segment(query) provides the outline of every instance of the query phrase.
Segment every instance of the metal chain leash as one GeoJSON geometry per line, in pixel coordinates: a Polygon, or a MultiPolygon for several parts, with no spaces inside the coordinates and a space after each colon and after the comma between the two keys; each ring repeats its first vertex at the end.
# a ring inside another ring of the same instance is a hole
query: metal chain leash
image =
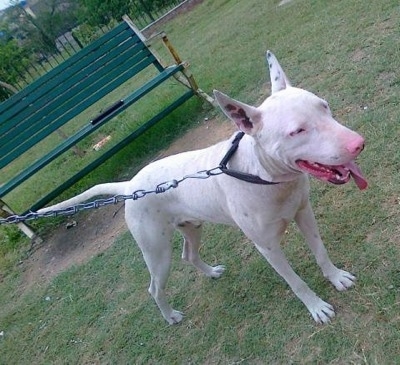
{"type": "Polygon", "coordinates": [[[279,183],[264,180],[257,176],[228,168],[227,164],[238,148],[239,143],[245,132],[238,132],[232,142],[230,149],[228,150],[218,166],[208,170],[202,170],[190,175],[185,176],[179,180],[172,180],[158,184],[154,190],[146,190],[140,189],[135,191],[129,195],[117,195],[110,198],[96,200],[86,203],[82,203],[62,209],[52,210],[44,213],[30,212],[24,215],[12,215],[6,218],[0,218],[0,225],[5,224],[13,224],[36,219],[41,218],[72,215],[80,211],[101,207],[118,203],[127,200],[137,200],[151,194],[158,194],[166,192],[172,188],[176,188],[182,182],[187,179],[207,179],[212,176],[223,174],[231,176],[235,178],[249,183],[267,185],[274,185],[279,183]]]}
{"type": "Polygon", "coordinates": [[[26,221],[42,218],[73,215],[80,211],[103,207],[109,205],[113,205],[126,200],[138,200],[150,194],[157,194],[164,193],[172,188],[176,188],[182,181],[189,179],[208,179],[209,177],[219,175],[223,173],[221,170],[220,166],[211,169],[199,171],[196,173],[185,176],[179,180],[172,180],[158,184],[154,190],[147,190],[139,189],[128,195],[116,195],[110,198],[103,199],[99,199],[86,203],[82,203],[62,209],[58,209],[42,213],[34,212],[30,212],[24,215],[12,215],[6,218],[0,218],[0,224],[14,224],[26,221]]]}

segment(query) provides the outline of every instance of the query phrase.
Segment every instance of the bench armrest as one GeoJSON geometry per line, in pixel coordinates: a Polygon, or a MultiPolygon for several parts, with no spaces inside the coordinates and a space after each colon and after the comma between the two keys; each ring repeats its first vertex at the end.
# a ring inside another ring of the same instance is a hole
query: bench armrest
{"type": "Polygon", "coordinates": [[[146,38],[145,36],[137,27],[127,15],[124,15],[122,18],[134,31],[139,37],[146,45],[146,46],[150,47],[151,51],[158,61],[163,67],[167,67],[160,56],[157,53],[152,46],[155,42],[161,39],[163,43],[177,65],[182,64],[186,67],[188,66],[188,63],[183,61],[182,60],[175,49],[170,42],[165,32],[161,31],[151,36],[152,37],[146,38]]]}
{"type": "Polygon", "coordinates": [[[148,47],[150,51],[154,56],[162,67],[166,68],[167,67],[159,55],[151,44],[156,40],[160,38],[172,57],[176,65],[181,65],[184,67],[181,71],[184,77],[180,77],[178,74],[174,75],[177,81],[181,82],[182,84],[191,89],[198,95],[214,106],[216,107],[215,100],[198,87],[197,83],[192,74],[188,69],[189,63],[182,60],[175,49],[172,45],[164,31],[159,32],[147,39],[126,14],[122,18],[134,31],[138,36],[148,47]]]}

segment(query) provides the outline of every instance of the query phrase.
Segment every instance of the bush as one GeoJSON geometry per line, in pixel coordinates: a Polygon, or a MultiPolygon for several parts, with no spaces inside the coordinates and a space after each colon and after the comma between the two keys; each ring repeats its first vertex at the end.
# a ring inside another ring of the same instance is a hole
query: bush
{"type": "MultiPolygon", "coordinates": [[[[14,86],[16,85],[20,74],[23,74],[26,66],[29,61],[25,51],[17,44],[16,40],[10,39],[12,40],[3,40],[0,44],[0,57],[1,61],[0,66],[0,82],[8,84],[14,86]]],[[[0,101],[4,100],[10,96],[14,92],[3,84],[0,87],[0,101]]]]}

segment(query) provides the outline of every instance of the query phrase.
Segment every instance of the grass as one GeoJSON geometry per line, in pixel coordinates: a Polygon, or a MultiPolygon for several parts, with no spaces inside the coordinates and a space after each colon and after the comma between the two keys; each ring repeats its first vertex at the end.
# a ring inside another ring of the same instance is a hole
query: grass
{"type": "MultiPolygon", "coordinates": [[[[181,238],[175,237],[174,263],[168,289],[173,306],[185,312],[185,320],[179,326],[167,326],[147,292],[148,274],[138,249],[127,233],[119,237],[111,248],[88,262],[59,275],[48,285],[39,283],[29,290],[24,290],[19,266],[0,277],[0,305],[0,364],[60,364],[69,363],[92,364],[309,364],[394,364],[398,362],[400,317],[399,215],[400,155],[398,148],[399,61],[398,32],[399,5],[396,0],[335,2],[296,0],[282,7],[277,6],[278,1],[205,0],[190,12],[171,21],[163,27],[181,55],[188,58],[201,87],[210,93],[214,87],[246,102],[257,103],[268,94],[267,74],[263,57],[266,49],[274,51],[294,84],[315,92],[328,100],[337,118],[366,136],[367,146],[358,161],[369,181],[370,189],[360,193],[352,184],[336,188],[312,180],[312,201],[321,232],[334,262],[358,275],[357,287],[345,293],[338,293],[323,279],[297,230],[291,225],[282,245],[295,270],[321,297],[335,305],[338,316],[327,326],[314,325],[304,307],[239,231],[221,226],[207,225],[202,253],[207,263],[225,263],[228,272],[219,280],[209,280],[179,261],[181,238]]],[[[130,157],[125,151],[123,163],[117,158],[104,166],[105,179],[117,173],[129,174],[130,157]]],[[[158,145],[160,135],[152,132],[141,143],[158,145]]],[[[178,119],[164,121],[164,132],[178,119]]],[[[191,111],[200,111],[198,104],[191,111]]]]}

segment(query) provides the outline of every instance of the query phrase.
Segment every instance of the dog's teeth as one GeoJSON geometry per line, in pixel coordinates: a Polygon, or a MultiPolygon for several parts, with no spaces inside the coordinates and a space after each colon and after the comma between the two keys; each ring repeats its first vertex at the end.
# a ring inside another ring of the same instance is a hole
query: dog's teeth
{"type": "Polygon", "coordinates": [[[310,164],[313,168],[314,167],[319,170],[324,170],[324,167],[319,164],[315,162],[311,162],[310,164]]]}
{"type": "Polygon", "coordinates": [[[310,165],[315,168],[322,172],[329,173],[331,170],[327,167],[318,163],[314,162],[310,162],[310,165]]]}

